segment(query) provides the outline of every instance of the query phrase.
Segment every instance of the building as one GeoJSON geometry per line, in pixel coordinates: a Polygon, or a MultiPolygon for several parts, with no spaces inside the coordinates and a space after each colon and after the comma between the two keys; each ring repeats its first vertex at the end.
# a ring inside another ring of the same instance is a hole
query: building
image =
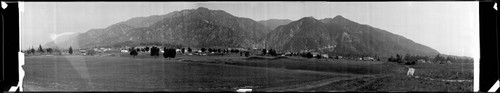
{"type": "Polygon", "coordinates": [[[362,61],[363,60],[368,61],[374,61],[374,58],[372,57],[363,57],[362,61]]]}
{"type": "Polygon", "coordinates": [[[81,54],[86,55],[87,54],[87,50],[82,49],[80,50],[79,50],[81,54]]]}
{"type": "Polygon", "coordinates": [[[123,53],[130,52],[128,50],[124,49],[122,49],[121,52],[123,53]]]}
{"type": "Polygon", "coordinates": [[[417,62],[421,63],[425,63],[427,62],[423,59],[419,59],[418,61],[417,59],[417,62]]]}
{"type": "Polygon", "coordinates": [[[321,54],[321,57],[325,58],[329,58],[328,54],[321,54]]]}
{"type": "Polygon", "coordinates": [[[311,52],[311,53],[313,56],[314,57],[318,56],[319,55],[321,54],[317,52],[311,52]]]}

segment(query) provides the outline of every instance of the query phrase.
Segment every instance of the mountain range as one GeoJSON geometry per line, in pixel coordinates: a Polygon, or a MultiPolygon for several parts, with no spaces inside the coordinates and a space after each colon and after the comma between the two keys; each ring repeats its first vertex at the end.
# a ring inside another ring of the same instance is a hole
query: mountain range
{"type": "Polygon", "coordinates": [[[294,21],[286,19],[275,19],[256,21],[249,18],[239,17],[233,15],[222,10],[213,10],[203,7],[198,8],[176,11],[163,15],[156,15],[145,17],[138,17],[114,24],[102,29],[92,29],[83,33],[74,34],[62,36],[51,42],[45,44],[45,47],[53,47],[66,48],[70,46],[74,48],[85,48],[129,45],[130,46],[138,45],[165,44],[176,45],[188,47],[223,47],[264,48],[272,48],[283,52],[306,51],[315,51],[323,53],[343,55],[364,55],[389,56],[397,54],[413,54],[431,56],[439,54],[436,50],[408,39],[402,36],[391,33],[387,31],[366,25],[357,23],[339,15],[331,18],[317,19],[313,17],[305,17],[294,21]]]}
{"type": "Polygon", "coordinates": [[[281,25],[285,25],[291,22],[292,22],[292,20],[286,19],[268,19],[270,20],[265,20],[257,21],[262,24],[268,29],[271,29],[268,31],[271,31],[275,29],[277,27],[281,25]]]}
{"type": "Polygon", "coordinates": [[[316,19],[313,17],[305,17],[296,21],[294,21],[288,24],[279,26],[266,36],[265,45],[271,48],[283,51],[316,51],[324,53],[344,55],[370,55],[385,56],[385,57],[397,54],[404,54],[425,55],[429,56],[438,54],[439,52],[431,48],[421,44],[416,43],[399,35],[393,34],[387,31],[372,27],[368,25],[360,24],[345,18],[339,15],[332,18],[316,19]]]}

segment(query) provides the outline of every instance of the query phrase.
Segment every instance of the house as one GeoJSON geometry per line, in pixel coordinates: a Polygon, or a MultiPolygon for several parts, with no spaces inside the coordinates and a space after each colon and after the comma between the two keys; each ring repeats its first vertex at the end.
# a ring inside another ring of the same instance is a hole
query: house
{"type": "Polygon", "coordinates": [[[87,50],[81,49],[83,50],[79,50],[81,54],[86,55],[87,54],[87,50]]]}
{"type": "Polygon", "coordinates": [[[121,52],[123,53],[130,52],[128,50],[124,49],[122,49],[121,52]]]}
{"type": "Polygon", "coordinates": [[[311,53],[313,56],[314,57],[318,56],[319,55],[321,54],[317,52],[311,52],[311,53]]]}
{"type": "Polygon", "coordinates": [[[422,59],[418,59],[420,60],[417,60],[417,62],[422,63],[426,63],[426,61],[422,59]]]}
{"type": "Polygon", "coordinates": [[[363,60],[368,61],[374,61],[374,58],[372,57],[363,57],[362,61],[363,60]]]}
{"type": "Polygon", "coordinates": [[[325,58],[329,58],[328,54],[321,54],[321,57],[325,58]]]}

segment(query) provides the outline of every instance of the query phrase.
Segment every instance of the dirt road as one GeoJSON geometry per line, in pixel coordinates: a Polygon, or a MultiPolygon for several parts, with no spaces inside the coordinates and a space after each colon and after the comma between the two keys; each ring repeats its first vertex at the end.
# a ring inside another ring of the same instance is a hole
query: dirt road
{"type": "MultiPolygon", "coordinates": [[[[364,75],[362,76],[358,76],[346,78],[341,78],[343,79],[336,78],[321,80],[320,81],[308,82],[294,85],[278,87],[269,88],[257,90],[256,91],[276,92],[293,91],[301,91],[306,90],[323,86],[336,82],[341,81],[347,80],[351,80],[360,78],[369,77],[375,77],[371,75],[364,75]]],[[[330,91],[334,91],[336,90],[332,90],[330,91]]]]}

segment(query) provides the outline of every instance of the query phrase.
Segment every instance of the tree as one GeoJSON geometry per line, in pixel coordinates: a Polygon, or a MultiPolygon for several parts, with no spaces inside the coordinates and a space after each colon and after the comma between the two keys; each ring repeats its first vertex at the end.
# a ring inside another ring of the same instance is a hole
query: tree
{"type": "Polygon", "coordinates": [[[133,46],[131,49],[130,55],[134,57],[134,59],[136,55],[137,56],[138,55],[137,50],[137,48],[136,50],[133,46]]]}
{"type": "Polygon", "coordinates": [[[168,59],[172,58],[175,58],[176,54],[176,53],[175,49],[171,48],[168,48],[168,50],[165,46],[164,49],[165,51],[163,55],[165,59],[166,58],[170,58],[168,59]]]}
{"type": "Polygon", "coordinates": [[[201,51],[204,52],[207,50],[205,48],[201,48],[201,51]]]}
{"type": "Polygon", "coordinates": [[[436,55],[436,57],[434,59],[435,62],[442,61],[444,61],[444,57],[440,56],[440,54],[436,55]]]}
{"type": "Polygon", "coordinates": [[[89,49],[87,52],[87,54],[92,56],[93,55],[97,52],[93,49],[89,49]]]}
{"type": "Polygon", "coordinates": [[[69,54],[72,54],[73,52],[71,45],[69,49],[69,54]]]}
{"type": "Polygon", "coordinates": [[[145,51],[149,51],[150,49],[147,45],[145,48],[145,51]]]}
{"type": "Polygon", "coordinates": [[[30,51],[31,51],[32,55],[33,54],[35,53],[35,49],[32,47],[30,51]]]}
{"type": "Polygon", "coordinates": [[[269,53],[271,56],[276,56],[276,51],[272,49],[271,50],[270,48],[269,53]]]}
{"type": "Polygon", "coordinates": [[[446,59],[446,61],[449,61],[454,62],[455,60],[456,59],[450,56],[449,55],[446,59]]]}
{"type": "Polygon", "coordinates": [[[411,55],[410,54],[406,54],[404,58],[405,61],[412,61],[411,55]]]}
{"type": "Polygon", "coordinates": [[[159,48],[153,46],[150,50],[151,50],[150,55],[155,57],[155,58],[159,56],[160,53],[158,52],[160,52],[159,48]]]}
{"type": "Polygon", "coordinates": [[[135,56],[137,56],[138,55],[137,50],[136,51],[135,49],[131,51],[130,54],[131,55],[135,58],[135,56]]]}
{"type": "Polygon", "coordinates": [[[321,57],[318,53],[316,56],[317,59],[320,59],[321,57]]]}
{"type": "Polygon", "coordinates": [[[398,63],[402,62],[402,57],[398,54],[397,53],[395,62],[399,62],[398,63]]]}
{"type": "Polygon", "coordinates": [[[262,51],[262,55],[266,55],[267,51],[268,50],[264,49],[262,51]]]}
{"type": "Polygon", "coordinates": [[[191,54],[192,50],[192,49],[188,47],[187,51],[188,49],[188,53],[189,51],[191,54]]]}
{"type": "Polygon", "coordinates": [[[52,49],[50,48],[48,48],[46,49],[47,53],[51,54],[52,53],[52,49]]]}
{"type": "Polygon", "coordinates": [[[313,53],[312,55],[309,51],[306,55],[307,58],[313,58],[313,53]]]}
{"type": "Polygon", "coordinates": [[[44,53],[44,51],[41,45],[39,45],[38,51],[42,53],[44,53]]]}
{"type": "Polygon", "coordinates": [[[246,51],[245,53],[245,57],[249,57],[250,54],[249,51],[246,51]]]}
{"type": "Polygon", "coordinates": [[[182,52],[184,55],[185,49],[186,48],[182,48],[181,50],[181,54],[182,52]]]}
{"type": "Polygon", "coordinates": [[[165,58],[169,58],[170,51],[165,47],[162,49],[164,50],[163,57],[165,58]]]}
{"type": "Polygon", "coordinates": [[[155,56],[155,52],[156,52],[154,45],[152,48],[151,46],[150,52],[150,56],[155,56]]]}

